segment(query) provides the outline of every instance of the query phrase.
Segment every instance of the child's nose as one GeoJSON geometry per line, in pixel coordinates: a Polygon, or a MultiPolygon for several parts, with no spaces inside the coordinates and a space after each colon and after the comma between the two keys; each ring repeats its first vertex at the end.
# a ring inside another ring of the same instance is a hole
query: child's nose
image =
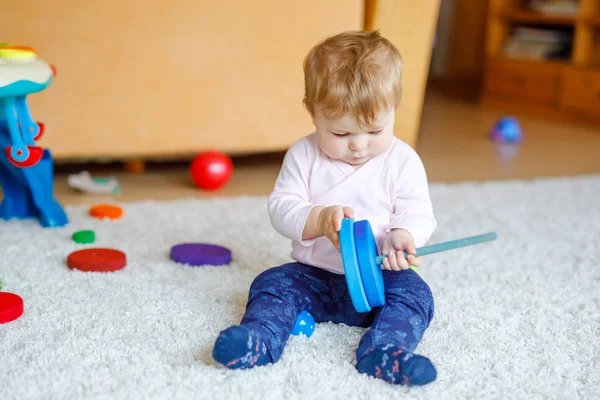
{"type": "Polygon", "coordinates": [[[364,149],[365,147],[366,149],[367,140],[366,140],[362,138],[356,138],[350,141],[350,149],[353,151],[359,151],[364,149]]]}

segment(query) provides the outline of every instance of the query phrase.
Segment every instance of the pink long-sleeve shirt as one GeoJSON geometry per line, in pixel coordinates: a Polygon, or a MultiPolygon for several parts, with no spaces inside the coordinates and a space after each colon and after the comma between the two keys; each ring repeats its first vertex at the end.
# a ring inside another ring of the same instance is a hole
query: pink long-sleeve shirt
{"type": "Polygon", "coordinates": [[[313,207],[337,205],[353,207],[355,220],[367,219],[371,225],[380,252],[383,239],[390,230],[400,228],[406,229],[413,237],[416,247],[424,245],[437,226],[432,208],[425,169],[417,153],[407,144],[395,138],[387,151],[373,158],[357,169],[342,161],[331,159],[320,150],[315,133],[298,140],[287,152],[273,191],[268,200],[268,210],[273,227],[282,235],[292,240],[291,257],[299,262],[340,274],[344,271],[340,253],[325,236],[303,241],[302,236],[309,213],[313,207]]]}

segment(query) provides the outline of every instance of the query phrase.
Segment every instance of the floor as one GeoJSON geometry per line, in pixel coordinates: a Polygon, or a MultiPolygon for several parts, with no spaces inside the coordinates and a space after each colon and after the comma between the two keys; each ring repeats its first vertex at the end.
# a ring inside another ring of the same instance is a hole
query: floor
{"type": "MultiPolygon", "coordinates": [[[[424,162],[430,182],[478,181],[508,179],[526,179],[543,176],[564,176],[600,173],[600,129],[596,126],[575,125],[564,122],[529,116],[517,116],[526,135],[523,143],[516,145],[500,145],[488,140],[488,130],[502,114],[499,110],[483,109],[470,99],[440,89],[429,88],[425,100],[421,130],[417,150],[424,162]]],[[[117,175],[122,190],[118,197],[81,194],[70,189],[66,183],[67,175],[74,172],[73,168],[83,169],[82,166],[57,166],[55,192],[59,201],[66,205],[115,200],[130,201],[147,199],[164,200],[183,197],[203,197],[249,195],[265,195],[269,193],[277,176],[282,158],[281,154],[235,159],[236,170],[229,184],[221,190],[207,192],[195,188],[190,181],[186,164],[172,165],[149,165],[144,174],[126,173],[121,167],[86,167],[95,176],[117,175]]]]}

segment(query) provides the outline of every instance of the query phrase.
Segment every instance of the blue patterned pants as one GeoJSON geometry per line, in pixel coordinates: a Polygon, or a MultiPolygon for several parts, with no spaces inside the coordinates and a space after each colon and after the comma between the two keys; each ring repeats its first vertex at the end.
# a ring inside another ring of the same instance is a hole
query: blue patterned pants
{"type": "Polygon", "coordinates": [[[326,322],[343,323],[351,326],[370,327],[361,340],[355,353],[358,361],[368,350],[377,345],[394,344],[413,353],[434,316],[434,301],[430,288],[417,273],[410,269],[402,272],[383,270],[386,304],[366,313],[358,313],[352,305],[344,275],[340,275],[299,263],[290,263],[264,271],[256,277],[251,286],[247,306],[241,324],[257,333],[264,342],[274,362],[279,360],[297,318],[303,309],[309,312],[314,316],[316,322],[326,322]]]}

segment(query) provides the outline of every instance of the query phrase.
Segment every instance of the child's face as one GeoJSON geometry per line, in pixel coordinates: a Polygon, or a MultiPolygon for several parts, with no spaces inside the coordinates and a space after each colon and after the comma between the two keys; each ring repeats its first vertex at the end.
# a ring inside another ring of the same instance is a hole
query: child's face
{"type": "Polygon", "coordinates": [[[372,158],[386,151],[392,143],[395,114],[394,109],[379,113],[376,117],[373,128],[365,131],[350,114],[338,120],[328,120],[317,106],[313,120],[316,130],[320,148],[330,158],[343,161],[358,168],[372,158]]]}

